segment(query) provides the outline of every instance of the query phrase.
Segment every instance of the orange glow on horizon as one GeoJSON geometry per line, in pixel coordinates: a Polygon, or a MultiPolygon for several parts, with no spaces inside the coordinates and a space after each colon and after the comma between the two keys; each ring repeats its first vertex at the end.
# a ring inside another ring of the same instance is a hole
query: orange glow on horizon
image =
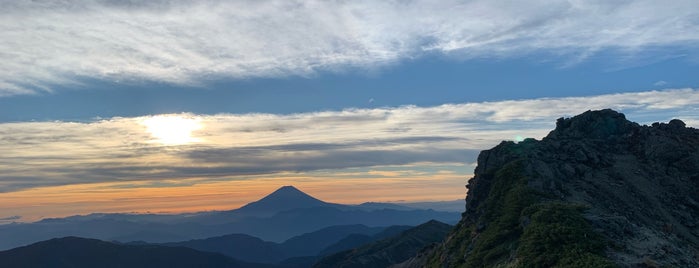
{"type": "Polygon", "coordinates": [[[180,213],[234,209],[261,198],[284,185],[293,185],[308,194],[327,202],[350,204],[356,204],[364,202],[433,201],[455,200],[464,198],[466,190],[463,186],[466,180],[464,175],[449,174],[426,178],[379,178],[325,179],[314,177],[287,175],[282,178],[262,178],[199,183],[190,185],[164,187],[147,185],[153,182],[131,182],[86,184],[37,188],[14,192],[0,193],[0,211],[4,211],[0,217],[22,215],[21,222],[30,222],[42,219],[94,213],[180,213]]]}

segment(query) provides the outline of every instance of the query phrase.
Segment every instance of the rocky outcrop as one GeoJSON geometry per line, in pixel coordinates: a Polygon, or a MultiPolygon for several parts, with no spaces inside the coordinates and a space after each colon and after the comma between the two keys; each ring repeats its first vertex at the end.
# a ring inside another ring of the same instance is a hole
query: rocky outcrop
{"type": "Polygon", "coordinates": [[[528,139],[518,143],[504,142],[480,154],[474,178],[469,179],[466,209],[461,221],[443,244],[435,248],[424,265],[435,267],[480,267],[501,265],[546,267],[559,266],[576,267],[605,266],[638,267],[699,267],[699,130],[687,127],[679,120],[645,126],[628,121],[623,114],[611,110],[587,111],[575,117],[558,119],[555,129],[541,140],[528,139]]]}

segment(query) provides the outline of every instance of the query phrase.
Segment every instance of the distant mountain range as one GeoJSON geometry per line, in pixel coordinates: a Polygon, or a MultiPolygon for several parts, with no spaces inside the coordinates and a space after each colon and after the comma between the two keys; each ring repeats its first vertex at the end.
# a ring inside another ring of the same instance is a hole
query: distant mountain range
{"type": "Polygon", "coordinates": [[[20,267],[31,268],[36,267],[67,268],[98,267],[165,268],[191,267],[232,268],[257,268],[274,267],[269,265],[245,263],[219,254],[199,251],[183,247],[175,247],[144,245],[123,245],[92,239],[73,237],[67,237],[53,239],[14,249],[0,252],[0,267],[20,267]]]}
{"type": "MultiPolygon", "coordinates": [[[[414,226],[433,219],[452,224],[460,220],[460,213],[452,211],[439,211],[421,208],[412,208],[407,206],[388,203],[367,203],[359,205],[348,205],[329,203],[315,198],[291,186],[284,186],[261,199],[234,210],[167,215],[147,214],[95,214],[43,220],[33,223],[19,223],[0,225],[0,250],[12,248],[57,237],[74,236],[121,242],[140,241],[151,243],[165,243],[209,238],[234,234],[245,234],[266,241],[281,243],[295,236],[313,232],[331,226],[360,224],[370,227],[376,227],[396,225],[410,225],[414,226]]],[[[434,206],[441,205],[435,202],[434,206]]]]}
{"type": "Polygon", "coordinates": [[[413,227],[410,226],[370,227],[363,225],[340,225],[325,228],[291,238],[282,243],[267,242],[255,237],[243,234],[233,234],[209,238],[159,244],[160,245],[186,247],[203,251],[220,253],[233,258],[249,262],[268,263],[277,263],[290,258],[322,256],[353,248],[357,246],[390,236],[396,235],[413,227]],[[347,238],[358,236],[365,238],[359,243],[346,243],[347,238]]]}
{"type": "Polygon", "coordinates": [[[27,268],[42,267],[69,267],[73,268],[94,267],[227,267],[254,268],[299,268],[310,267],[322,259],[323,267],[333,266],[333,262],[350,262],[368,257],[374,261],[373,265],[402,261],[426,245],[442,239],[452,227],[434,220],[416,227],[394,226],[386,228],[357,225],[334,226],[292,238],[281,244],[263,241],[258,238],[240,234],[234,234],[204,239],[162,244],[148,244],[144,242],[133,242],[125,244],[75,237],[56,238],[5,251],[0,251],[0,263],[2,267],[23,267],[27,268]]]}
{"type": "Polygon", "coordinates": [[[452,226],[433,220],[410,229],[403,232],[399,235],[393,236],[373,242],[364,244],[355,248],[330,255],[323,258],[312,267],[316,268],[350,267],[377,268],[381,268],[400,263],[409,259],[427,246],[441,242],[450,231],[452,226]]]}

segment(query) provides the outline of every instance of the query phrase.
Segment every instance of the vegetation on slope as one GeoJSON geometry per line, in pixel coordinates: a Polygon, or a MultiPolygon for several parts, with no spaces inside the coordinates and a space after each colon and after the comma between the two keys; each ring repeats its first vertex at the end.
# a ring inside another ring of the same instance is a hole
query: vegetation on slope
{"type": "Polygon", "coordinates": [[[460,222],[444,243],[429,254],[417,255],[414,267],[427,263],[431,267],[610,267],[616,265],[624,267],[699,267],[699,202],[696,197],[699,187],[699,130],[686,127],[685,123],[677,119],[645,126],[626,120],[624,115],[612,110],[586,111],[571,118],[558,118],[556,128],[541,140],[527,139],[519,143],[503,142],[494,148],[482,151],[473,177],[467,184],[466,209],[460,222]]]}
{"type": "Polygon", "coordinates": [[[493,174],[483,174],[492,177],[492,184],[488,196],[480,205],[476,211],[483,213],[478,217],[465,218],[455,229],[443,246],[443,250],[433,255],[428,262],[428,267],[444,267],[445,262],[450,267],[615,267],[604,256],[605,243],[601,237],[595,233],[582,216],[583,206],[554,202],[545,194],[535,191],[527,185],[528,180],[523,174],[523,160],[516,160],[505,165],[493,174]]]}

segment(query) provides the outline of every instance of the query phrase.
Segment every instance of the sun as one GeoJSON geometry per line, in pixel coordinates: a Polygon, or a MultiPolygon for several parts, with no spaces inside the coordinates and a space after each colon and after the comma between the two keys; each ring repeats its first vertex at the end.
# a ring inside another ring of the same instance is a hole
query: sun
{"type": "Polygon", "coordinates": [[[165,145],[181,145],[193,143],[200,140],[192,136],[192,132],[202,128],[202,126],[199,119],[180,115],[158,115],[143,119],[141,123],[146,127],[146,131],[150,133],[154,139],[154,141],[165,145]]]}

